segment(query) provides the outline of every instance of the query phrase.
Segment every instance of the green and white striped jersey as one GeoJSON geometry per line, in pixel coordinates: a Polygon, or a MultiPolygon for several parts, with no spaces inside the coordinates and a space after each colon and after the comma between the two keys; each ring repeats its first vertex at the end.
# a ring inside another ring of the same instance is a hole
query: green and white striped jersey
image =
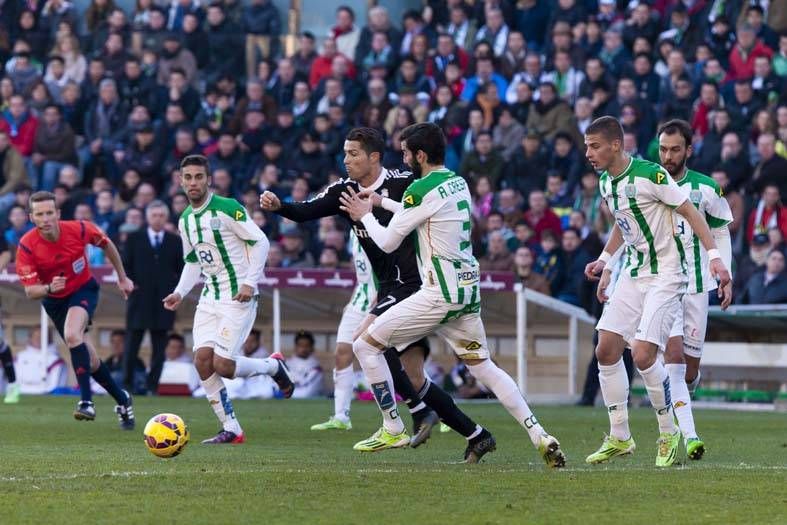
{"type": "Polygon", "coordinates": [[[449,170],[440,168],[409,184],[402,198],[403,209],[395,214],[387,228],[405,237],[416,229],[416,252],[423,289],[432,290],[448,303],[462,305],[444,320],[467,313],[480,311],[479,264],[473,255],[470,237],[471,231],[471,196],[465,180],[449,170]]]}
{"type": "MultiPolygon", "coordinates": [[[[693,170],[687,170],[685,176],[677,183],[684,195],[689,199],[705,218],[711,229],[724,227],[732,221],[732,213],[727,201],[723,196],[721,188],[709,177],[693,170]]],[[[693,294],[700,293],[706,293],[717,288],[717,281],[710,275],[707,251],[701,246],[701,242],[688,223],[682,216],[677,216],[677,231],[683,245],[687,263],[687,270],[689,279],[687,293],[693,294]]]]}
{"type": "Polygon", "coordinates": [[[366,254],[361,246],[355,233],[351,229],[350,236],[350,242],[355,270],[356,276],[356,286],[354,290],[348,307],[360,313],[367,313],[375,302],[378,289],[378,283],[370,262],[366,254]]]}
{"type": "Polygon", "coordinates": [[[684,247],[677,237],[675,213],[674,209],[687,200],[686,196],[663,167],[645,160],[632,158],[624,172],[614,178],[606,171],[602,173],[599,182],[601,193],[621,230],[625,245],[622,271],[626,272],[633,278],[655,275],[674,275],[686,280],[684,247]]]}
{"type": "MultiPolygon", "coordinates": [[[[200,299],[226,303],[230,303],[242,284],[248,284],[257,290],[257,277],[247,278],[261,275],[261,268],[251,268],[250,247],[261,241],[266,240],[263,232],[250,219],[244,207],[236,200],[211,194],[206,201],[198,210],[188,206],[181,215],[178,226],[180,231],[186,263],[198,263],[206,281],[200,299]]],[[[265,260],[256,263],[265,265],[265,260]]]]}

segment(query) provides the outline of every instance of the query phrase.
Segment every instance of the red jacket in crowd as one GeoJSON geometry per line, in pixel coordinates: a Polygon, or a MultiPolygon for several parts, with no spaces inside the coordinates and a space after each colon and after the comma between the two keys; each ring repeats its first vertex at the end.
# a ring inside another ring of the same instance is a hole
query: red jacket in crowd
{"type": "Polygon", "coordinates": [[[755,59],[760,56],[765,56],[770,60],[773,55],[773,51],[758,39],[755,43],[753,47],[748,53],[744,53],[740,46],[736,44],[730,53],[729,58],[729,64],[727,76],[725,80],[737,80],[750,78],[754,76],[754,67],[755,59]]]}
{"type": "Polygon", "coordinates": [[[16,132],[16,134],[12,134],[11,126],[5,118],[0,118],[0,130],[8,134],[10,143],[22,156],[27,157],[32,155],[38,123],[38,121],[34,116],[29,115],[16,132]]]}

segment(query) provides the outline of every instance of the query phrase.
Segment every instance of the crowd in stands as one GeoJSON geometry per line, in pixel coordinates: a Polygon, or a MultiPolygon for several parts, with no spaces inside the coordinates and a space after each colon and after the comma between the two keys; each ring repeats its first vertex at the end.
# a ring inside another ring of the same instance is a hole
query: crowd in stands
{"type": "MultiPolygon", "coordinates": [[[[363,20],[348,7],[338,6],[329,35],[300,32],[292,54],[282,44],[282,16],[271,1],[137,0],[135,10],[126,13],[111,0],[94,0],[83,14],[68,0],[3,0],[0,4],[0,209],[5,240],[12,249],[30,225],[25,212],[30,191],[53,190],[66,218],[93,219],[122,247],[128,234],[144,227],[144,207],[158,198],[171,207],[170,230],[188,203],[178,184],[178,162],[187,154],[202,153],[210,159],[215,193],[238,198],[272,241],[268,264],[273,267],[350,267],[346,223],[331,217],[314,224],[296,225],[259,210],[258,194],[269,189],[286,201],[306,200],[343,175],[342,152],[344,134],[353,126],[378,127],[386,136],[385,167],[403,168],[399,133],[409,124],[422,121],[438,122],[449,140],[447,166],[468,180],[473,193],[474,248],[484,270],[513,271],[529,287],[592,310],[594,292],[578,271],[599,253],[611,226],[611,217],[598,193],[598,177],[584,160],[583,132],[594,118],[608,114],[620,118],[625,130],[624,148],[633,156],[659,160],[655,131],[665,119],[680,117],[690,122],[695,134],[691,166],[715,178],[732,208],[738,302],[785,302],[784,248],[787,214],[781,201],[787,192],[787,11],[775,0],[475,0],[425,0],[423,9],[393,21],[384,7],[371,7],[363,20]]],[[[91,254],[91,263],[102,263],[101,251],[91,254]]]]}

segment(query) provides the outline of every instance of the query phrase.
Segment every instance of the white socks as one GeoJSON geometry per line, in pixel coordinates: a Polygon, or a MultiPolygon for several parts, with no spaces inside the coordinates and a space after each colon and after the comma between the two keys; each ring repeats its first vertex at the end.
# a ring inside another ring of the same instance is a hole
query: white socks
{"type": "Polygon", "coordinates": [[[221,423],[224,430],[240,435],[242,430],[235,416],[231,400],[228,395],[222,379],[218,374],[214,373],[208,378],[200,381],[206,393],[206,396],[214,412],[221,423]]]}
{"type": "Polygon", "coordinates": [[[639,370],[642,377],[652,405],[656,412],[660,432],[665,433],[675,433],[677,430],[674,423],[671,398],[670,383],[667,371],[662,363],[657,359],[655,363],[649,368],[645,370],[639,370]]]}
{"type": "Polygon", "coordinates": [[[599,380],[603,398],[608,411],[610,423],[610,435],[620,440],[628,440],[631,436],[628,421],[628,409],[629,381],[623,358],[613,365],[603,365],[599,363],[599,380]]]}
{"type": "Polygon", "coordinates": [[[350,418],[350,408],[353,395],[353,387],[354,379],[353,366],[351,365],[341,370],[334,369],[333,378],[334,376],[334,401],[335,411],[334,418],[344,422],[349,422],[350,418]]]}
{"type": "Polygon", "coordinates": [[[270,358],[259,358],[235,357],[235,378],[242,377],[251,377],[261,375],[274,375],[278,370],[279,365],[278,360],[270,358]]]}
{"type": "Polygon", "coordinates": [[[396,404],[392,376],[382,350],[377,349],[362,338],[357,338],[353,344],[353,350],[363,370],[367,380],[383,416],[383,426],[390,433],[396,435],[402,433],[405,429],[404,425],[399,416],[396,404]]]}
{"type": "Polygon", "coordinates": [[[488,359],[477,365],[468,365],[468,370],[480,381],[493,392],[499,401],[506,409],[527,431],[533,445],[539,447],[541,435],[547,434],[532,412],[513,379],[489,359],[488,359]]]}
{"type": "Polygon", "coordinates": [[[674,413],[681,431],[686,439],[698,437],[696,431],[692,411],[689,390],[685,380],[686,368],[686,364],[666,364],[665,367],[668,373],[669,379],[674,413]]]}

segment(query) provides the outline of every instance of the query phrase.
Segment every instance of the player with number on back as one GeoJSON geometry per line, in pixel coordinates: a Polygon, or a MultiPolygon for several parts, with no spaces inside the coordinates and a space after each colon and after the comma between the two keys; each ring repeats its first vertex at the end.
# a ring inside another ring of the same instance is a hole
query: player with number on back
{"type": "Polygon", "coordinates": [[[594,169],[603,172],[599,181],[601,194],[615,217],[613,230],[599,259],[587,265],[585,273],[591,279],[602,273],[597,293],[600,301],[605,302],[609,274],[602,272],[613,254],[625,243],[623,270],[598,323],[599,339],[596,352],[599,362],[599,379],[611,426],[610,432],[598,450],[586,458],[587,463],[599,463],[634,451],[635,445],[629,429],[627,408],[629,384],[622,356],[626,344],[631,346],[635,363],[641,375],[658,420],[660,434],[657,444],[656,466],[667,467],[675,462],[681,433],[675,426],[668,372],[656,354],[665,348],[687,285],[685,252],[674,231],[675,211],[686,220],[708,252],[711,275],[720,278],[719,295],[725,300],[730,277],[704,219],[676,183],[661,166],[644,160],[631,158],[623,150],[623,131],[619,122],[611,117],[601,117],[593,122],[585,132],[586,156],[594,169]]]}
{"type": "MultiPolygon", "coordinates": [[[[495,448],[495,440],[489,432],[478,425],[458,408],[449,394],[426,378],[423,373],[425,350],[428,346],[426,339],[416,338],[403,350],[401,364],[397,351],[392,348],[385,352],[386,368],[392,376],[395,389],[404,399],[412,413],[415,430],[412,439],[405,435],[393,440],[373,439],[356,445],[356,451],[375,451],[406,446],[417,447],[429,437],[432,428],[437,422],[436,412],[440,419],[469,441],[465,457],[466,461],[473,463],[495,448]]],[[[347,135],[344,146],[345,155],[344,162],[349,176],[328,187],[324,192],[308,202],[298,203],[281,203],[272,192],[265,192],[260,198],[263,209],[276,212],[287,218],[300,222],[337,214],[346,218],[351,218],[341,207],[340,196],[349,188],[359,191],[366,191],[399,200],[414,178],[412,174],[383,168],[380,163],[384,152],[384,141],[380,132],[371,128],[355,128],[347,135]]],[[[383,251],[371,240],[362,222],[353,219],[352,226],[379,282],[377,301],[353,334],[353,340],[378,316],[418,291],[421,285],[414,243],[410,238],[389,253],[383,251]]],[[[391,218],[394,212],[381,208],[375,208],[374,215],[385,225],[391,218]]],[[[348,363],[352,363],[352,352],[346,358],[348,363]]],[[[352,350],[348,344],[346,350],[352,350]]]]}
{"type": "Polygon", "coordinates": [[[131,396],[119,387],[91,344],[84,337],[98,302],[99,286],[91,274],[86,254],[86,246],[93,245],[103,249],[116,272],[118,287],[126,299],[135,286],[127,276],[116,246],[96,225],[87,221],[61,221],[55,195],[49,192],[40,191],[31,195],[29,200],[30,218],[36,227],[21,237],[17,253],[16,269],[28,299],[42,299],[42,305],[70,350],[71,360],[80,391],[80,400],[73,414],[76,420],[94,420],[96,415],[90,384],[91,375],[118,403],[115,408],[122,430],[133,430],[135,422],[131,396]]]}
{"type": "Polygon", "coordinates": [[[286,398],[291,397],[294,387],[281,354],[262,359],[244,357],[242,347],[253,326],[257,314],[258,283],[263,274],[269,246],[267,237],[249,218],[244,207],[236,200],[221,197],[210,191],[211,177],[207,159],[200,155],[189,155],[180,164],[181,184],[190,204],[181,215],[178,226],[182,239],[185,265],[176,289],[162,300],[166,309],[175,310],[203,275],[205,282],[195,314],[193,326],[194,362],[207,397],[222,427],[215,437],[204,440],[202,444],[237,444],[245,442],[245,436],[236,417],[222,377],[231,378],[271,375],[286,398]]]}
{"type": "MultiPolygon", "coordinates": [[[[393,306],[374,320],[354,342],[353,349],[363,369],[383,416],[383,425],[373,436],[355,445],[360,448],[379,441],[391,443],[406,439],[405,429],[396,411],[391,378],[382,353],[387,348],[403,349],[413,341],[434,334],[440,336],[464,362],[472,374],[489,388],[527,433],[549,467],[564,467],[565,457],[556,438],[547,434],[536,419],[512,378],[490,359],[480,308],[479,265],[472,252],[471,240],[470,194],[465,180],[444,167],[445,137],[437,124],[423,123],[406,127],[401,134],[401,144],[405,162],[410,165],[416,178],[405,191],[400,204],[385,199],[384,206],[396,210],[387,227],[380,224],[372,211],[373,200],[356,194],[350,186],[341,198],[342,207],[354,221],[360,221],[373,242],[385,253],[392,253],[416,231],[416,253],[422,284],[417,292],[393,306]]],[[[471,445],[465,455],[474,454],[471,445]]]]}

